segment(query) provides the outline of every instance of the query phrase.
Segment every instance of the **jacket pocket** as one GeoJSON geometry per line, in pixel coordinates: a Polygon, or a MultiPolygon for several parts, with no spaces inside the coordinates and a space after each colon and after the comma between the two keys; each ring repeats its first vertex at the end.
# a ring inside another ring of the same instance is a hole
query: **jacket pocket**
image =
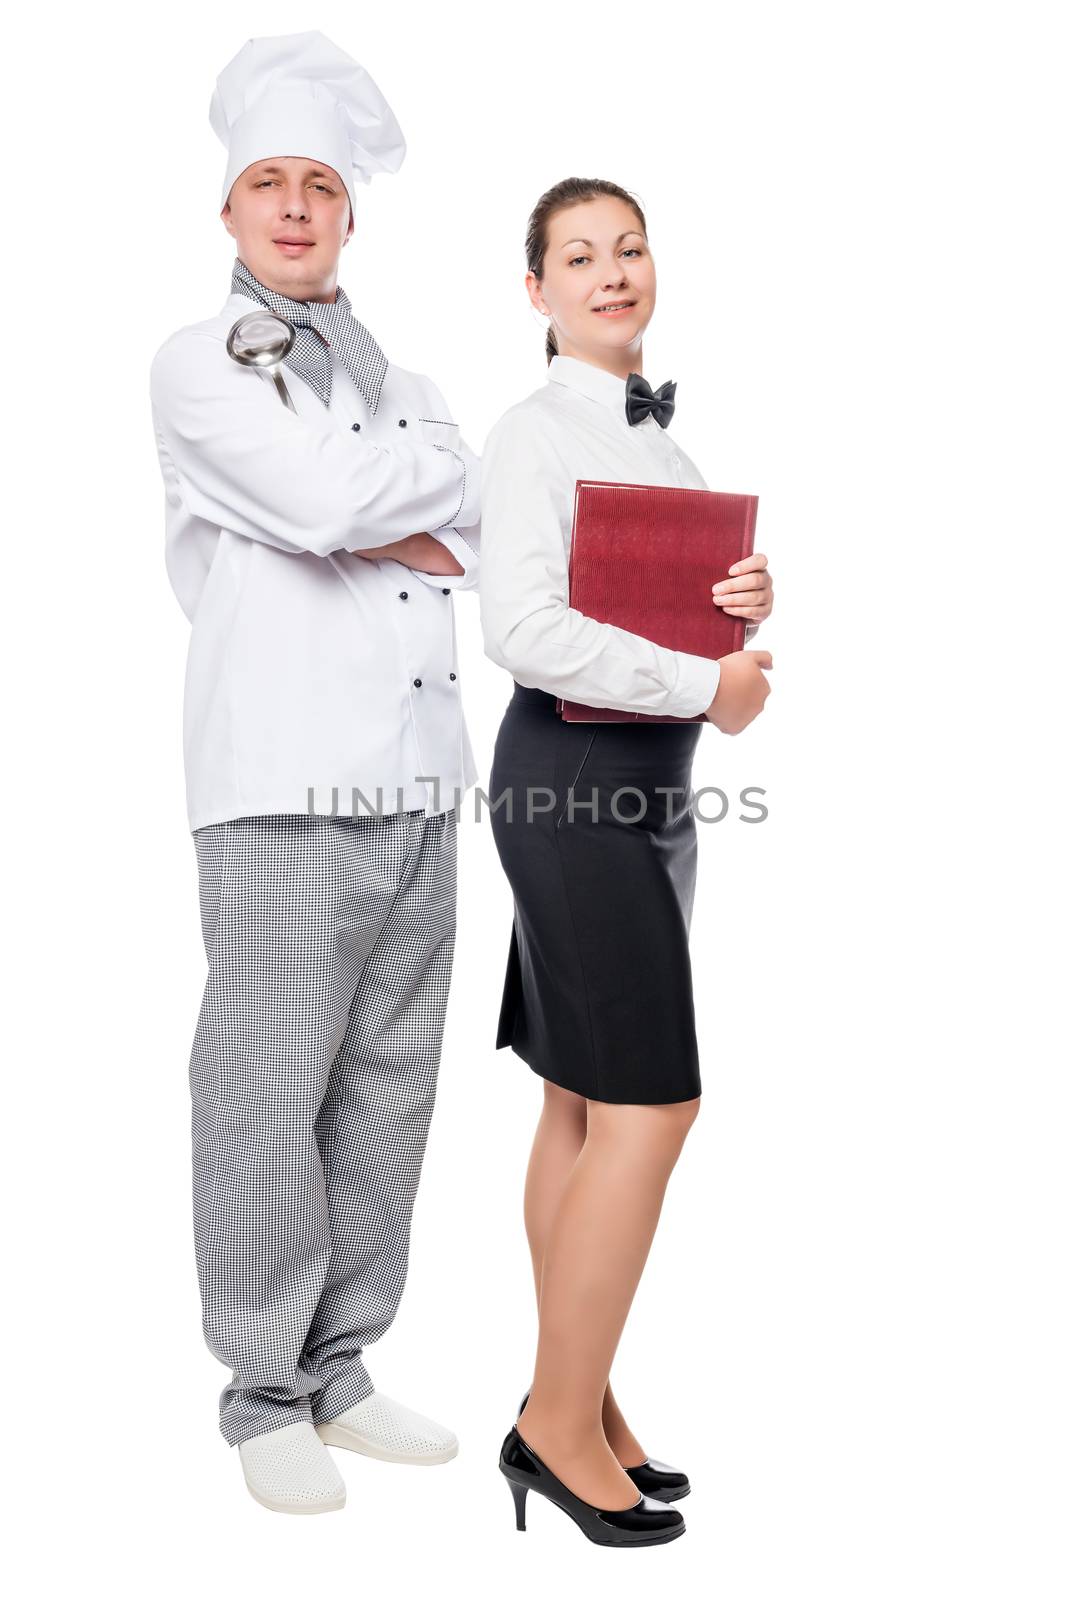
{"type": "Polygon", "coordinates": [[[450,420],[419,416],[418,421],[422,437],[427,443],[458,452],[460,441],[460,430],[458,424],[450,420]]]}

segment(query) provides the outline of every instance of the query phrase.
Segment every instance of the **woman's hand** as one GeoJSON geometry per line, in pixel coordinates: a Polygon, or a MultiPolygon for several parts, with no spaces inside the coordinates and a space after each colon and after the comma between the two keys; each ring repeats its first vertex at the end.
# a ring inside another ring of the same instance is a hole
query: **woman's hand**
{"type": "Polygon", "coordinates": [[[762,650],[743,650],[720,657],[720,677],[716,695],[704,716],[726,734],[738,734],[762,711],[771,687],[766,678],[764,669],[772,668],[772,658],[769,652],[762,650]]]}
{"type": "Polygon", "coordinates": [[[746,618],[757,624],[766,619],[772,610],[773,599],[772,580],[767,568],[767,556],[755,553],[729,567],[730,576],[712,586],[713,599],[726,613],[746,618]]]}
{"type": "Polygon", "coordinates": [[[435,575],[463,575],[464,567],[443,544],[427,532],[421,532],[381,546],[351,552],[368,560],[392,559],[413,570],[435,575]]]}

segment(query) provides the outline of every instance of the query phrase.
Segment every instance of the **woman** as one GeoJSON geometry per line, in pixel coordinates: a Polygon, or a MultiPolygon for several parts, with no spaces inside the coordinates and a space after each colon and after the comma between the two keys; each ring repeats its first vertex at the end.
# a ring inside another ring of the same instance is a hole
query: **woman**
{"type": "MultiPolygon", "coordinates": [[[[498,732],[490,781],[495,843],[515,896],[515,919],[496,1045],[510,1044],[544,1081],[544,1104],[528,1167],[524,1210],[539,1306],[539,1337],[533,1385],[502,1448],[501,1469],[512,1485],[519,1528],[530,1487],[562,1506],[595,1542],[619,1545],[663,1542],[684,1532],[683,1516],[667,1502],[689,1492],[685,1474],[649,1460],[623,1416],[608,1381],[614,1353],[653,1237],[667,1182],[700,1104],[700,1085],[688,941],[696,868],[691,768],[701,722],[566,724],[556,713],[556,699],[712,722],[736,734],[763,709],[771,657],[764,651],[740,651],[717,662],[671,650],[568,608],[567,568],[575,482],[578,478],[706,488],[700,474],[667,433],[670,396],[632,397],[657,284],[642,210],[628,192],[610,182],[567,179],[541,197],[528,223],[526,287],[533,306],[548,317],[549,382],[505,413],[490,432],[483,456],[481,604],[486,651],[515,678],[515,691],[498,732]]],[[[715,586],[714,603],[756,625],[772,610],[767,558],[755,553],[715,586]]]]}

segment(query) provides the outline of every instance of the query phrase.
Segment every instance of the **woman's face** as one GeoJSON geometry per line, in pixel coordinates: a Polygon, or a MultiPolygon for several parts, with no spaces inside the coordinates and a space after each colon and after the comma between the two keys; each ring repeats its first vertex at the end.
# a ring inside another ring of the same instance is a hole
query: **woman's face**
{"type": "Polygon", "coordinates": [[[634,208],[616,197],[602,196],[560,210],[550,220],[542,278],[528,271],[525,283],[533,306],[552,318],[559,353],[602,364],[614,358],[621,362],[639,349],[643,333],[653,313],[656,296],[655,264],[634,208]]]}

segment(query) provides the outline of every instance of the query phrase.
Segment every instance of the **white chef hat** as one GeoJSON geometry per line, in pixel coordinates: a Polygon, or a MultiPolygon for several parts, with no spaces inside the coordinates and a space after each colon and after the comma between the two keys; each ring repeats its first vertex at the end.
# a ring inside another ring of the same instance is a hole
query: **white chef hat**
{"type": "Polygon", "coordinates": [[[253,162],[271,157],[300,156],[321,162],[339,172],[355,212],[355,182],[368,182],[375,172],[396,172],[405,157],[406,144],[392,111],[367,72],[319,31],[307,32],[249,39],[220,73],[209,111],[211,125],[228,150],[221,205],[225,206],[235,179],[253,162]]]}

